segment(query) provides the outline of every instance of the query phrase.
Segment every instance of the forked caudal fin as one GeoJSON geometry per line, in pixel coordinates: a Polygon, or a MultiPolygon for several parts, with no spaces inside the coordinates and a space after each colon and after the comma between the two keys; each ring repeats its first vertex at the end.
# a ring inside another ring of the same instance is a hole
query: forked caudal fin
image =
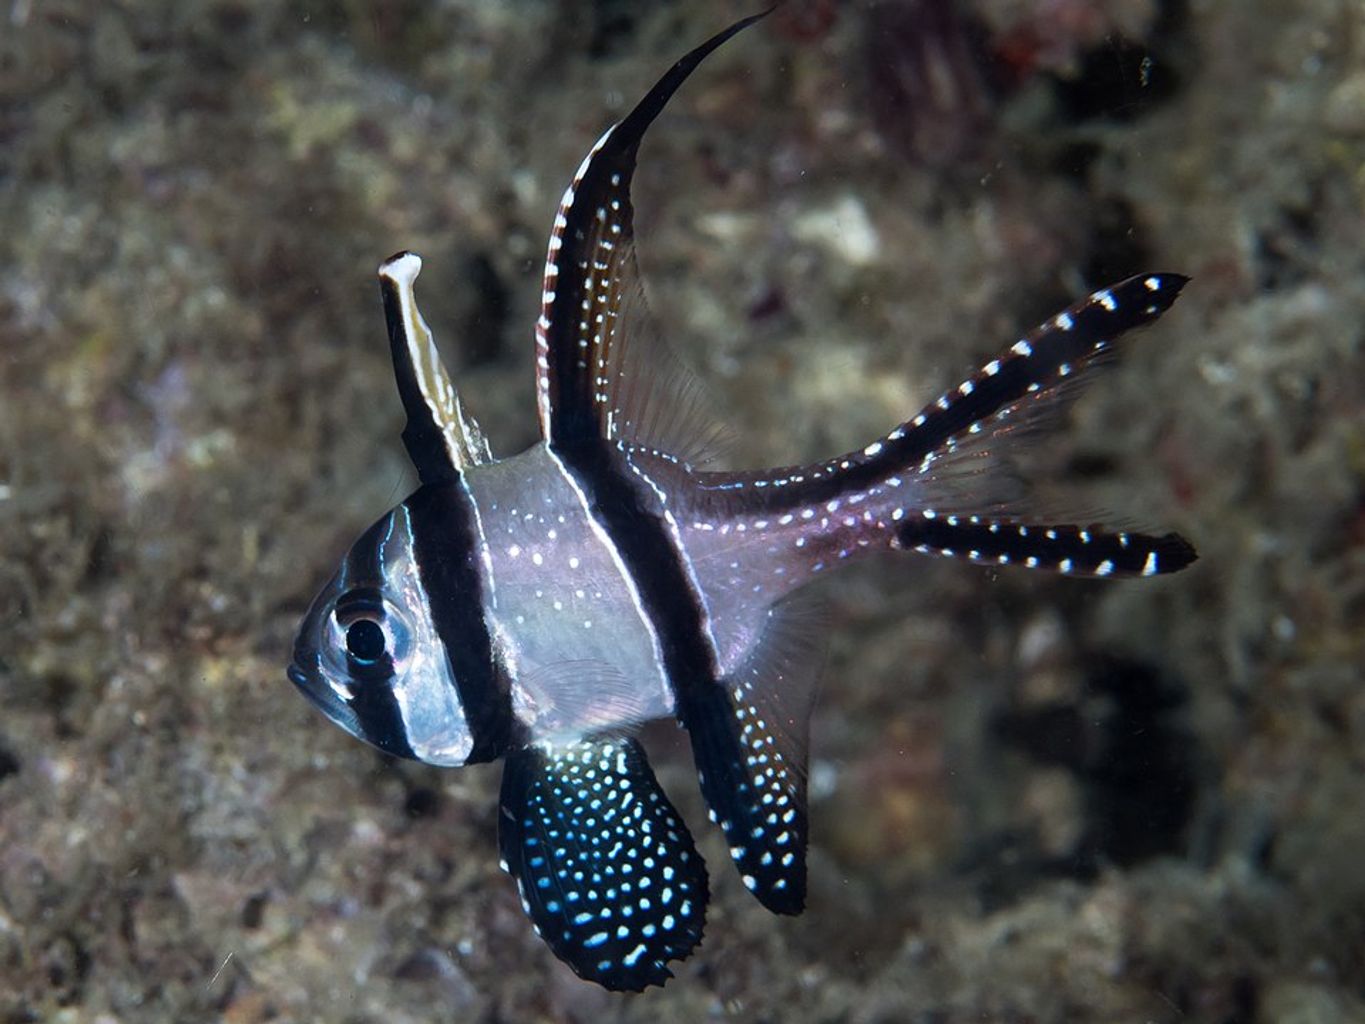
{"type": "Polygon", "coordinates": [[[1177,274],[1145,274],[1103,289],[1046,321],[956,387],[944,393],[912,419],[864,448],[822,463],[754,473],[697,473],[703,494],[764,530],[792,525],[809,566],[790,575],[792,585],[834,559],[883,542],[922,552],[1101,576],[1150,575],[1179,571],[1197,558],[1193,547],[1176,535],[1154,536],[1053,522],[1035,525],[1025,505],[1002,486],[1003,454],[1032,436],[1044,414],[1058,407],[1113,354],[1121,334],[1150,324],[1171,307],[1188,279],[1177,274]]]}

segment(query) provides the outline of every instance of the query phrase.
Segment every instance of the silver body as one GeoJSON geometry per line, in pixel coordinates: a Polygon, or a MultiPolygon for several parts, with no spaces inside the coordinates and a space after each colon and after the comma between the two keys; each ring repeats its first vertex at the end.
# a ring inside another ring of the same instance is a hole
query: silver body
{"type": "Polygon", "coordinates": [[[672,713],[672,695],[659,661],[656,633],[640,605],[635,588],[612,543],[590,515],[584,496],[543,442],[517,456],[471,468],[464,478],[478,514],[486,586],[484,601],[497,652],[511,688],[513,712],[535,740],[555,742],[634,725],[672,713]]]}
{"type": "Polygon", "coordinates": [[[758,15],[733,25],[681,58],[627,116],[599,139],[566,189],[550,235],[536,330],[536,404],[543,441],[517,456],[495,461],[476,423],[466,414],[412,293],[421,260],[400,252],[379,270],[396,382],[408,418],[403,438],[422,485],[360,537],[313,603],[298,632],[289,677],[334,723],[391,755],[448,767],[504,759],[498,846],[539,934],[580,975],[619,990],[660,984],[700,940],[709,882],[687,827],[658,785],[633,731],[647,720],[675,718],[689,734],[700,787],[744,886],[775,914],[800,913],[806,886],[808,724],[823,632],[794,594],[818,575],[863,554],[898,550],[1105,578],[1177,572],[1197,557],[1183,538],[1033,521],[1012,491],[1009,457],[1084,372],[1103,363],[1119,335],[1152,322],[1172,305],[1186,279],[1177,274],[1140,275],[1094,293],[1036,328],[910,419],[864,447],[819,463],[743,473],[706,470],[717,421],[705,416],[695,383],[648,326],[635,258],[630,182],[643,132],[698,63],[758,15]]]}

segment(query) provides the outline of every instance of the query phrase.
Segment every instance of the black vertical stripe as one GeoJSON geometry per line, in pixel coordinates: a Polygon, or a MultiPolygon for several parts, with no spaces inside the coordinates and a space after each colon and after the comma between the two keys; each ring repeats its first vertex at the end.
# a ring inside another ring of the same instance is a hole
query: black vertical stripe
{"type": "MultiPolygon", "coordinates": [[[[378,671],[368,684],[355,687],[346,705],[352,719],[355,732],[367,742],[391,755],[411,759],[418,759],[408,741],[407,731],[397,699],[391,685],[392,661],[386,656],[387,671],[378,671]]],[[[393,527],[394,513],[390,513],[372,526],[353,546],[347,561],[340,605],[347,595],[355,593],[353,580],[380,581],[387,579],[385,538],[393,527]]],[[[377,606],[383,607],[377,591],[372,591],[377,606]]]]}
{"type": "Polygon", "coordinates": [[[733,858],[747,885],[765,906],[777,913],[799,913],[804,904],[806,821],[804,800],[798,797],[784,814],[792,817],[772,829],[786,832],[783,850],[795,860],[780,881],[761,862],[766,849],[757,842],[773,818],[758,810],[757,796],[752,799],[739,723],[707,633],[703,601],[685,567],[684,558],[650,490],[636,482],[630,468],[608,442],[600,441],[557,452],[590,499],[590,512],[605,529],[636,588],[642,608],[658,638],[664,671],[673,694],[676,718],[688,732],[703,797],[729,839],[733,858]]]}
{"type": "Polygon", "coordinates": [[[384,680],[372,685],[359,686],[346,705],[354,713],[357,730],[362,739],[386,753],[398,757],[416,760],[420,759],[408,742],[406,727],[393,688],[384,680]]]}
{"type": "Polygon", "coordinates": [[[705,631],[705,612],[660,509],[646,498],[645,488],[635,483],[616,446],[599,439],[554,449],[588,498],[591,513],[604,528],[635,585],[643,609],[658,637],[665,674],[674,692],[679,718],[688,726],[689,697],[695,688],[717,682],[718,667],[705,631]]]}
{"type": "Polygon", "coordinates": [[[451,667],[474,746],[466,763],[490,762],[505,753],[511,744],[513,720],[509,687],[503,685],[496,667],[492,639],[482,602],[483,588],[474,509],[461,479],[453,483],[423,486],[404,503],[411,517],[414,554],[434,623],[451,667]]]}

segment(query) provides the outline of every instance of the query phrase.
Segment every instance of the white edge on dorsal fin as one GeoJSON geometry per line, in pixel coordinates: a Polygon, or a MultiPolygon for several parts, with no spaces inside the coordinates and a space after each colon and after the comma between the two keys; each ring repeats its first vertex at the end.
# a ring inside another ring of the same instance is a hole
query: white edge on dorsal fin
{"type": "Polygon", "coordinates": [[[433,335],[416,304],[414,284],[422,268],[422,259],[414,253],[404,252],[380,264],[379,276],[393,284],[399,299],[403,334],[410,360],[425,402],[440,427],[453,465],[459,469],[492,461],[489,446],[476,421],[464,411],[455,387],[443,364],[433,335]]]}

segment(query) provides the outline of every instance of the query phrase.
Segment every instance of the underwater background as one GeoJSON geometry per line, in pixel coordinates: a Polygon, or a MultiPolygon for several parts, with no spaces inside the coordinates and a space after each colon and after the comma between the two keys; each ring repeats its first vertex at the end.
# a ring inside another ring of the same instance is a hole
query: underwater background
{"type": "Polygon", "coordinates": [[[656,769],[711,863],[713,898],[703,945],[662,991],[616,996],[577,980],[533,934],[496,859],[497,766],[445,771],[388,760],[327,725],[283,677],[293,631],[310,597],[355,535],[411,487],[374,270],[395,249],[423,254],[422,308],[497,455],[534,441],[530,338],[554,204],[588,146],[685,50],[754,7],[725,0],[351,0],[281,5],[240,0],[0,0],[0,1022],[375,1021],[1307,1022],[1365,1021],[1365,7],[1347,0],[795,0],[707,61],[650,133],[635,184],[641,260],[654,312],[677,351],[709,382],[737,439],[734,465],[772,465],[823,457],[875,439],[1040,320],[1096,287],[1148,269],[1193,275],[1179,303],[1034,448],[1038,507],[1182,532],[1202,559],[1173,578],[1113,584],[904,556],[826,581],[831,649],[812,734],[810,900],[802,918],[772,918],[747,895],[705,817],[684,739],[666,722],[645,731],[656,769]]]}

